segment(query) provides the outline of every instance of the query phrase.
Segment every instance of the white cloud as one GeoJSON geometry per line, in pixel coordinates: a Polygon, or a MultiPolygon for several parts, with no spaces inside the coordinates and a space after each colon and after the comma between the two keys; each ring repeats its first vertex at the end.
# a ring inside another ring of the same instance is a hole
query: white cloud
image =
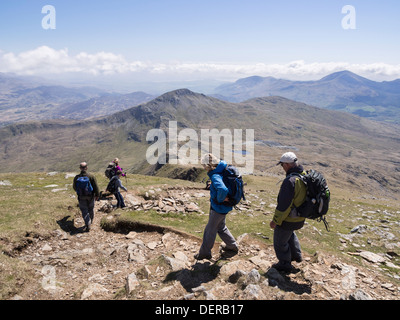
{"type": "Polygon", "coordinates": [[[82,52],[74,56],[70,55],[67,49],[56,50],[46,46],[42,46],[35,49],[17,54],[11,53],[0,53],[0,71],[5,72],[14,72],[18,74],[32,75],[43,74],[56,74],[74,72],[79,73],[100,74],[119,73],[123,72],[129,68],[129,64],[122,56],[111,53],[101,52],[94,54],[90,54],[82,52]]]}
{"type": "Polygon", "coordinates": [[[349,70],[372,79],[400,78],[400,64],[394,65],[383,63],[359,64],[352,64],[344,62],[321,62],[307,63],[302,60],[281,64],[251,63],[232,63],[184,62],[154,63],[146,61],[127,61],[123,56],[108,52],[100,52],[92,54],[84,52],[74,55],[69,54],[68,49],[56,50],[47,46],[42,46],[35,49],[17,54],[10,52],[8,53],[0,50],[0,72],[11,72],[22,75],[38,75],[70,73],[96,75],[108,75],[136,73],[141,75],[146,74],[156,76],[170,76],[172,81],[177,76],[196,79],[203,78],[235,79],[254,75],[279,77],[291,79],[315,79],[336,71],[349,70]]]}

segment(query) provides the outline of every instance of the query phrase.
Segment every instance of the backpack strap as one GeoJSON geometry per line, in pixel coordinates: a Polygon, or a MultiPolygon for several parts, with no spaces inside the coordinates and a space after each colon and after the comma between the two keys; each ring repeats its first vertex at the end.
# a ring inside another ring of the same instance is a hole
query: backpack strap
{"type": "Polygon", "coordinates": [[[330,232],[329,224],[326,219],[325,216],[322,216],[316,221],[320,222],[321,220],[324,224],[327,231],[330,232]]]}
{"type": "Polygon", "coordinates": [[[304,182],[305,182],[304,179],[304,175],[302,173],[296,172],[291,172],[287,177],[297,176],[298,177],[304,182]]]}
{"type": "MultiPolygon", "coordinates": [[[[289,178],[293,176],[297,176],[305,185],[307,188],[307,183],[304,178],[304,175],[302,173],[296,172],[292,172],[285,178],[289,178]]],[[[293,202],[292,208],[291,206],[291,211],[289,215],[293,216],[297,216],[299,215],[297,211],[298,207],[295,206],[293,202]]],[[[306,195],[306,200],[304,201],[307,201],[308,197],[308,195],[306,195]]]]}

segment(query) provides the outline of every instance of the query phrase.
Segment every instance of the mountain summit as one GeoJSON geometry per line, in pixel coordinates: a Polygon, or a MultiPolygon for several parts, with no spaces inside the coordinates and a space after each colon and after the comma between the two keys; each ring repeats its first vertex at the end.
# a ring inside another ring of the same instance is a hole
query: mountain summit
{"type": "MultiPolygon", "coordinates": [[[[221,123],[228,123],[224,116],[229,113],[231,122],[235,117],[240,117],[239,108],[234,104],[185,89],[177,89],[166,93],[144,104],[139,105],[105,118],[103,120],[110,124],[119,123],[126,127],[128,131],[135,130],[139,127],[158,128],[167,128],[169,121],[177,121],[181,127],[187,127],[196,128],[201,123],[209,123],[211,119],[220,119],[221,123]]],[[[143,142],[144,137],[140,138],[143,142]]]]}
{"type": "Polygon", "coordinates": [[[331,75],[326,76],[319,80],[319,82],[324,82],[337,81],[337,82],[342,84],[359,85],[371,85],[375,84],[375,82],[366,78],[360,76],[352,72],[345,70],[346,71],[342,71],[330,74],[331,75]]]}

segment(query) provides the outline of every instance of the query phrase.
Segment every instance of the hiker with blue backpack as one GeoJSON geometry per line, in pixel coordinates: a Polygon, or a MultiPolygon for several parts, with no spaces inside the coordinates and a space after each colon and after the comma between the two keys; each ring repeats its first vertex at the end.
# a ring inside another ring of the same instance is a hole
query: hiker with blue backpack
{"type": "Polygon", "coordinates": [[[76,192],[78,196],[79,205],[85,225],[83,231],[89,232],[92,223],[94,219],[94,212],[95,200],[98,200],[99,196],[99,188],[95,176],[87,172],[88,167],[86,162],[81,162],[80,167],[81,173],[74,177],[73,184],[73,188],[76,192]]]}
{"type": "Polygon", "coordinates": [[[211,259],[212,257],[212,249],[216,239],[217,233],[225,244],[222,248],[225,252],[228,252],[233,255],[238,253],[239,249],[235,239],[226,225],[226,216],[243,197],[242,189],[243,185],[241,178],[236,180],[238,173],[232,171],[237,170],[233,166],[228,166],[226,162],[217,158],[211,154],[206,154],[203,158],[201,162],[204,168],[208,171],[208,175],[211,180],[210,191],[210,207],[209,220],[205,228],[203,236],[203,241],[198,254],[194,256],[196,260],[211,259]],[[229,189],[227,185],[231,186],[228,182],[229,176],[233,182],[233,180],[237,181],[242,184],[240,189],[237,193],[237,199],[233,199],[233,194],[235,191],[229,189]]]}

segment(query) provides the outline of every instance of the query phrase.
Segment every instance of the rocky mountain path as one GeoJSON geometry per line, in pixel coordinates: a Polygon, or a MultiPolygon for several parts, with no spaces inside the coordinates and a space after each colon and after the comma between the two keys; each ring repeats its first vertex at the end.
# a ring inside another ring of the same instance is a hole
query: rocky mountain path
{"type": "Polygon", "coordinates": [[[195,261],[194,256],[201,244],[201,239],[170,228],[159,227],[157,231],[146,229],[146,225],[126,233],[106,231],[101,228],[100,222],[103,217],[109,221],[117,218],[119,210],[104,213],[104,207],[110,207],[110,202],[103,201],[96,203],[96,216],[90,232],[82,232],[83,221],[77,210],[72,221],[66,219],[58,221],[60,228],[53,231],[49,238],[33,237],[32,243],[19,252],[18,258],[32,267],[32,276],[29,283],[23,283],[13,299],[85,300],[90,299],[177,300],[195,300],[199,299],[216,300],[243,299],[247,300],[282,299],[295,300],[364,299],[399,299],[400,288],[395,284],[386,281],[375,271],[372,261],[370,268],[366,269],[343,262],[340,258],[324,253],[318,253],[314,256],[305,256],[301,263],[293,263],[295,269],[291,274],[280,273],[272,267],[276,260],[273,247],[247,234],[243,234],[237,239],[240,245],[239,254],[232,256],[225,256],[220,249],[219,242],[215,245],[212,260],[195,261]]]}

